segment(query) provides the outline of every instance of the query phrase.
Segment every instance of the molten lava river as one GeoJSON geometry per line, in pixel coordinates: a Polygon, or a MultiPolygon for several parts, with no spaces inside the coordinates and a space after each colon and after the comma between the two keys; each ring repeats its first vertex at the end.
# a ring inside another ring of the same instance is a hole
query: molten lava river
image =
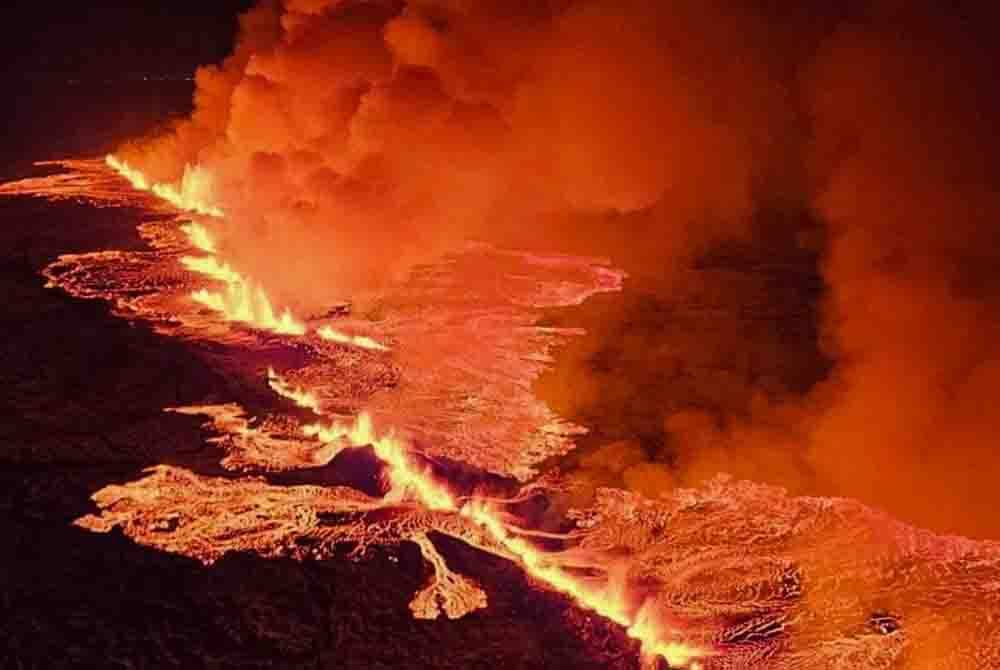
{"type": "Polygon", "coordinates": [[[76,525],[100,534],[116,527],[137,543],[211,562],[234,550],[306,560],[328,557],[349,547],[351,560],[364,560],[368,549],[411,543],[420,549],[431,577],[409,602],[413,617],[456,619],[490,606],[490,592],[447,563],[440,542],[456,540],[516,564],[534,588],[571,601],[584,618],[613,628],[626,651],[618,667],[927,669],[1000,667],[1000,545],[921,532],[847,499],[792,498],[779,489],[720,477],[699,489],[678,489],[654,501],[622,490],[603,489],[585,510],[551,503],[569,498],[573,484],[553,466],[583,430],[555,415],[531,393],[532,382],[549,365],[552,349],[577,332],[541,326],[541,310],[580,303],[596,293],[619,290],[625,275],[601,259],[529,255],[474,244],[432,266],[423,267],[381,299],[375,314],[354,315],[346,305],[322,315],[296,314],[270,299],[265,280],[244,275],[224,258],[225,213],[200,198],[197,169],[176,185],[153,184],[112,156],[102,161],[67,161],[46,165],[51,175],[0,185],[0,193],[85,201],[99,207],[134,207],[146,250],[63,255],[44,270],[49,286],[80,298],[107,300],[120,318],[146,321],[160,333],[189,341],[223,374],[256,381],[256,391],[197,406],[163,407],[164,411],[200,417],[219,471],[211,476],[168,463],[149,469],[138,481],[105,487],[93,496],[99,512],[76,519],[76,525]],[[297,480],[296,475],[319,472],[323,477],[297,480]]]}

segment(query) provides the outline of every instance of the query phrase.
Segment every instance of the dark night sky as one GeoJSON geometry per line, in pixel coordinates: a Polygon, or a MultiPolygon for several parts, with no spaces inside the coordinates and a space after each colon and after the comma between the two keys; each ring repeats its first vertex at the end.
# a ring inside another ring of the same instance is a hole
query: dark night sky
{"type": "Polygon", "coordinates": [[[18,165],[37,160],[99,155],[114,149],[120,142],[155,130],[159,125],[189,113],[194,85],[190,78],[199,64],[218,63],[232,50],[239,13],[253,5],[253,0],[178,0],[154,3],[88,2],[66,5],[18,0],[0,10],[0,78],[9,101],[5,113],[6,136],[0,147],[3,166],[17,174],[18,165]],[[144,76],[169,81],[146,83],[144,76]]]}
{"type": "Polygon", "coordinates": [[[20,0],[2,10],[0,25],[0,59],[3,76],[32,78],[41,75],[73,75],[85,78],[110,75],[131,76],[148,74],[181,76],[191,73],[197,65],[221,60],[231,49],[237,14],[253,4],[252,0],[217,0],[132,3],[91,2],[62,5],[20,0]]]}

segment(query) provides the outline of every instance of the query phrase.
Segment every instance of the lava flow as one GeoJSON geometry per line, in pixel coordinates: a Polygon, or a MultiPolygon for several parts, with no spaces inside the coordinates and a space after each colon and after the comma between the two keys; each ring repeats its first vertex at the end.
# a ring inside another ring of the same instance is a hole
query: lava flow
{"type": "MultiPolygon", "coordinates": [[[[639,615],[630,615],[621,595],[608,590],[593,591],[546,558],[545,554],[509,530],[502,516],[488,503],[474,498],[461,504],[448,484],[414,462],[404,441],[391,433],[377,434],[369,414],[362,412],[350,423],[311,424],[302,428],[303,433],[325,444],[341,443],[353,447],[370,447],[386,467],[390,486],[385,501],[400,501],[407,497],[430,511],[455,514],[472,522],[484,532],[491,543],[501,548],[506,557],[514,560],[536,581],[569,596],[579,605],[625,627],[629,636],[641,642],[644,656],[664,658],[672,667],[699,667],[694,660],[707,654],[705,650],[665,639],[664,633],[640,608],[639,615]]],[[[194,300],[224,315],[226,319],[285,335],[304,335],[308,329],[287,310],[277,316],[265,291],[216,256],[217,244],[204,225],[193,223],[182,228],[191,244],[209,255],[199,257],[185,256],[180,259],[186,269],[225,284],[223,293],[200,289],[191,293],[194,300]]],[[[188,169],[180,188],[149,183],[146,176],[110,155],[106,162],[138,189],[150,191],[181,209],[217,217],[223,217],[222,210],[199,199],[208,192],[197,185],[208,176],[200,169],[188,169]]],[[[269,367],[268,384],[278,394],[322,416],[317,394],[307,389],[294,386],[269,367]]],[[[371,337],[344,334],[327,325],[319,328],[316,334],[323,340],[379,351],[388,348],[371,337]]]]}
{"type": "MultiPolygon", "coordinates": [[[[279,312],[274,306],[265,288],[216,257],[218,246],[210,231],[202,224],[191,222],[180,226],[193,246],[209,255],[202,256],[182,256],[181,261],[185,268],[224,284],[224,288],[218,291],[202,288],[192,292],[191,297],[194,301],[220,314],[228,321],[246,324],[255,328],[283,335],[305,335],[308,327],[286,307],[279,312]]],[[[224,218],[223,210],[211,203],[212,181],[208,172],[199,166],[187,167],[179,185],[153,183],[144,174],[113,155],[105,157],[106,164],[127,180],[135,189],[152,193],[180,210],[217,218],[224,218]]],[[[316,330],[316,335],[324,340],[366,349],[384,351],[389,348],[369,336],[345,334],[326,324],[316,330]]]]}
{"type": "Polygon", "coordinates": [[[134,188],[141,191],[149,191],[183,211],[219,218],[224,216],[223,211],[211,203],[212,181],[209,173],[201,166],[186,166],[180,185],[152,183],[142,172],[131,167],[127,162],[109,154],[105,159],[106,163],[129,181],[134,188]]]}
{"type": "MultiPolygon", "coordinates": [[[[279,313],[275,310],[265,289],[217,259],[214,255],[199,257],[184,256],[181,260],[187,269],[223,283],[225,287],[223,291],[197,290],[191,293],[192,299],[206,307],[221,314],[228,321],[244,323],[260,329],[288,335],[301,335],[306,333],[306,326],[296,319],[287,308],[279,313]]],[[[208,172],[199,166],[187,167],[179,185],[152,183],[144,174],[111,154],[104,159],[108,165],[126,179],[136,190],[149,191],[183,211],[219,218],[224,216],[223,210],[211,203],[212,181],[208,172]]],[[[211,234],[203,225],[191,223],[181,226],[192,245],[209,254],[216,254],[217,245],[211,234]]]]}
{"type": "Polygon", "coordinates": [[[322,339],[343,344],[347,344],[371,350],[385,351],[389,348],[370,337],[366,336],[344,334],[326,325],[318,329],[317,333],[322,339]]]}
{"type": "MultiPolygon", "coordinates": [[[[509,531],[502,517],[487,503],[472,499],[460,505],[446,483],[436,479],[429,471],[417,467],[412,461],[403,441],[390,434],[377,435],[369,416],[363,413],[351,424],[335,422],[327,426],[312,424],[304,427],[304,433],[325,442],[344,440],[354,447],[371,446],[379,458],[388,465],[391,490],[387,497],[396,498],[407,494],[431,510],[457,513],[475,523],[535,580],[569,596],[580,605],[626,628],[629,636],[642,642],[643,654],[662,657],[673,667],[698,667],[694,659],[707,655],[707,651],[682,643],[665,640],[655,621],[641,607],[639,616],[629,615],[620,595],[609,591],[593,592],[546,558],[545,554],[509,531]]],[[[302,396],[303,392],[297,390],[296,395],[302,396]]]]}

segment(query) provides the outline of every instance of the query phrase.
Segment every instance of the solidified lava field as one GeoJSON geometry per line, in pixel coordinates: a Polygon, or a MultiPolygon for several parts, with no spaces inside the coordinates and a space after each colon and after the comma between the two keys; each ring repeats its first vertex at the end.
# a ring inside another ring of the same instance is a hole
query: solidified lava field
{"type": "Polygon", "coordinates": [[[180,260],[197,252],[183,228],[193,220],[130,186],[100,161],[69,161],[37,167],[39,174],[0,187],[5,255],[0,275],[4,287],[3,404],[12,410],[4,426],[2,522],[8,545],[2,587],[1,664],[5,667],[415,667],[634,668],[667,663],[642,652],[635,636],[545,581],[552,566],[594,591],[621,600],[630,625],[654,620],[659,635],[701,650],[695,662],[702,668],[987,668],[1000,666],[1000,546],[920,532],[851,500],[789,496],[781,489],[721,477],[698,489],[678,489],[657,500],[606,487],[587,508],[564,508],[573,485],[557,467],[584,429],[559,416],[534,395],[532,383],[551,365],[558,347],[580,332],[543,326],[542,312],[618,290],[625,275],[600,259],[522,254],[478,245],[418,272],[380,303],[377,316],[338,312],[310,317],[307,334],[276,335],[225,320],[190,297],[208,282],[180,260]],[[456,499],[436,507],[405,485],[373,434],[358,439],[330,427],[354,423],[363,412],[378,430],[388,427],[422,476],[445,485],[456,499]],[[465,501],[492,501],[495,517],[533,544],[545,564],[534,565],[465,506],[465,501]],[[372,348],[315,336],[321,324],[380,344],[372,348]]]}

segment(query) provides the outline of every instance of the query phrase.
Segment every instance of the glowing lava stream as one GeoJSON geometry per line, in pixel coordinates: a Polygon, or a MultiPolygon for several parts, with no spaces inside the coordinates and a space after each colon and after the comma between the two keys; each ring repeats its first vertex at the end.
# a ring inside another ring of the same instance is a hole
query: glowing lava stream
{"type": "Polygon", "coordinates": [[[530,576],[553,589],[568,595],[580,605],[626,628],[628,635],[642,643],[642,652],[649,656],[661,656],[673,667],[689,666],[694,670],[700,666],[694,659],[705,656],[708,652],[682,643],[666,641],[651,613],[643,606],[635,618],[628,614],[621,599],[612,594],[591,591],[560,568],[546,561],[544,554],[522,539],[509,532],[502,518],[487,503],[473,500],[460,506],[446,484],[436,480],[430,472],[421,469],[413,463],[403,442],[391,434],[376,435],[370,416],[362,412],[352,424],[334,422],[328,426],[313,424],[303,427],[303,433],[324,442],[343,440],[355,447],[371,446],[378,458],[388,466],[391,488],[389,496],[401,496],[408,492],[428,509],[456,513],[471,520],[484,530],[489,537],[509,552],[530,576]]]}
{"type": "MultiPolygon", "coordinates": [[[[225,284],[224,291],[213,291],[202,289],[192,292],[191,298],[200,304],[223,315],[227,321],[244,323],[257,328],[284,335],[306,335],[307,327],[286,308],[278,314],[264,288],[216,258],[217,247],[211,233],[203,225],[193,222],[182,225],[181,229],[193,246],[210,255],[199,257],[183,256],[180,261],[188,270],[204,275],[225,284]]],[[[152,193],[181,210],[218,218],[224,218],[224,211],[211,203],[212,181],[210,173],[200,166],[187,166],[179,185],[153,183],[140,171],[130,166],[127,162],[109,154],[105,158],[105,163],[123,177],[137,190],[152,193]]],[[[316,331],[317,336],[324,340],[371,350],[386,351],[388,347],[367,336],[345,334],[325,324],[316,331]]]]}
{"type": "MultiPolygon", "coordinates": [[[[643,655],[664,658],[671,667],[700,668],[697,659],[710,653],[680,642],[669,642],[645,605],[633,617],[628,613],[620,596],[590,590],[563,570],[547,561],[543,553],[509,530],[502,518],[486,501],[475,499],[460,505],[448,486],[414,464],[403,441],[391,434],[377,435],[369,415],[361,412],[352,423],[311,424],[303,427],[304,434],[326,443],[344,441],[352,447],[371,447],[378,458],[386,464],[391,487],[386,499],[393,500],[409,493],[428,510],[456,513],[472,521],[521,565],[529,576],[553,589],[569,596],[578,604],[624,627],[630,637],[641,642],[643,655]]],[[[288,309],[277,318],[265,292],[215,256],[216,246],[209,232],[201,225],[192,223],[182,227],[192,245],[211,255],[203,257],[182,257],[185,268],[225,283],[226,294],[215,293],[202,289],[191,294],[194,299],[224,314],[228,320],[243,322],[282,334],[304,335],[307,327],[294,319],[288,309]]],[[[152,192],[180,209],[221,218],[224,212],[201,199],[210,191],[210,176],[200,167],[186,169],[179,189],[173,185],[151,184],[144,175],[110,154],[105,162],[129,181],[135,189],[152,192]]],[[[279,395],[321,415],[316,395],[306,389],[294,387],[269,367],[268,385],[279,395]]],[[[387,348],[371,338],[347,335],[324,325],[317,333],[322,339],[372,349],[387,348]]]]}
{"type": "Polygon", "coordinates": [[[212,183],[210,174],[199,166],[186,166],[179,187],[171,184],[152,183],[139,171],[129,166],[127,162],[109,154],[105,158],[105,163],[128,180],[136,190],[151,192],[181,210],[219,218],[224,216],[223,210],[209,203],[211,195],[212,183]]]}

